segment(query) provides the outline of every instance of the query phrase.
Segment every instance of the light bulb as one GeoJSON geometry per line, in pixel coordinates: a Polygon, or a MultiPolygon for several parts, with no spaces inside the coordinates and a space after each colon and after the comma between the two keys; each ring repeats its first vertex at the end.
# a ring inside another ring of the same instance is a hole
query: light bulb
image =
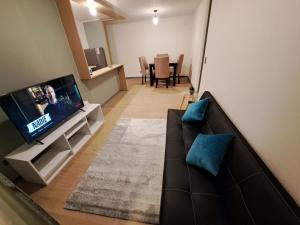
{"type": "Polygon", "coordinates": [[[86,3],[87,6],[94,6],[95,5],[95,1],[93,0],[87,0],[86,3]]]}
{"type": "Polygon", "coordinates": [[[157,26],[159,22],[159,18],[155,15],[152,20],[153,24],[156,26],[157,26]]]}
{"type": "Polygon", "coordinates": [[[156,8],[154,11],[153,9],[154,15],[152,21],[155,26],[157,26],[159,22],[159,19],[157,14],[158,10],[156,8]]]}
{"type": "Polygon", "coordinates": [[[89,6],[89,10],[91,15],[96,16],[97,15],[97,11],[95,7],[93,6],[89,6]]]}
{"type": "Polygon", "coordinates": [[[97,15],[96,4],[94,0],[87,0],[86,3],[86,4],[89,9],[90,14],[94,16],[96,16],[97,15]]]}

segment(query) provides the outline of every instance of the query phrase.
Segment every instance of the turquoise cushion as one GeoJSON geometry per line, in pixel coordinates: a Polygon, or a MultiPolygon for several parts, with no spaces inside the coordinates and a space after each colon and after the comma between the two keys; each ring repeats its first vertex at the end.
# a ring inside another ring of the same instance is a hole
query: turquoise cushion
{"type": "Polygon", "coordinates": [[[187,155],[186,160],[187,163],[194,166],[205,169],[215,176],[217,176],[219,171],[220,166],[222,162],[228,147],[233,139],[234,135],[230,134],[223,134],[211,135],[199,134],[194,141],[187,155]]]}
{"type": "Polygon", "coordinates": [[[206,109],[210,99],[206,98],[202,100],[200,100],[197,102],[190,104],[183,116],[182,118],[182,122],[189,123],[198,122],[203,120],[205,115],[206,109]]]}

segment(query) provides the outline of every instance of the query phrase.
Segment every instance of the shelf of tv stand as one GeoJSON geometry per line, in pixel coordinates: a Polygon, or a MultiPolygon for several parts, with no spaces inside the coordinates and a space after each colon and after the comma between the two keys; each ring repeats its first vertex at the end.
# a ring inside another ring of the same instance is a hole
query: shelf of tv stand
{"type": "Polygon", "coordinates": [[[102,126],[104,122],[103,121],[99,121],[91,120],[89,122],[90,129],[93,135],[99,128],[100,127],[102,126]]]}
{"type": "Polygon", "coordinates": [[[77,131],[87,124],[86,118],[84,118],[81,120],[76,124],[69,130],[65,133],[66,138],[68,139],[74,135],[77,131]]]}
{"type": "Polygon", "coordinates": [[[58,148],[54,148],[56,149],[52,149],[46,153],[34,163],[35,168],[37,169],[44,180],[47,181],[48,179],[56,170],[58,168],[62,165],[65,160],[72,156],[72,153],[70,149],[58,148]]]}
{"type": "Polygon", "coordinates": [[[76,134],[72,136],[69,140],[69,142],[72,148],[73,153],[75,153],[76,154],[83,146],[86,142],[86,141],[90,139],[91,135],[92,134],[76,134]]]}
{"type": "Polygon", "coordinates": [[[83,110],[76,113],[44,138],[40,140],[43,144],[36,143],[24,144],[9,154],[4,157],[16,171],[27,181],[47,185],[58,175],[60,171],[87,142],[92,136],[104,123],[103,113],[99,104],[92,104],[88,103],[82,108],[83,110]]]}

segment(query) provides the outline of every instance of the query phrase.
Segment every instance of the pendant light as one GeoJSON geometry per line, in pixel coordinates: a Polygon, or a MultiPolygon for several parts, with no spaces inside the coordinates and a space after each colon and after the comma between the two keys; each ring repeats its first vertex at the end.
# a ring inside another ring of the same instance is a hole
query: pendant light
{"type": "Polygon", "coordinates": [[[154,10],[154,15],[152,21],[155,26],[157,26],[159,22],[159,18],[157,13],[158,11],[159,10],[154,10]]]}

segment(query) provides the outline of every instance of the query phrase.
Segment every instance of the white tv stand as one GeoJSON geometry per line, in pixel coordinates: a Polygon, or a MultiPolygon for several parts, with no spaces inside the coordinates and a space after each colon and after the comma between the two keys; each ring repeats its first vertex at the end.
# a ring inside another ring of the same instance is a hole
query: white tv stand
{"type": "Polygon", "coordinates": [[[36,143],[28,144],[24,144],[6,156],[4,157],[14,169],[27,181],[45,185],[49,184],[52,180],[61,170],[74,156],[92,136],[104,123],[103,113],[99,104],[94,104],[86,103],[82,111],[78,112],[58,127],[51,133],[44,138],[40,140],[43,144],[36,143]]]}

